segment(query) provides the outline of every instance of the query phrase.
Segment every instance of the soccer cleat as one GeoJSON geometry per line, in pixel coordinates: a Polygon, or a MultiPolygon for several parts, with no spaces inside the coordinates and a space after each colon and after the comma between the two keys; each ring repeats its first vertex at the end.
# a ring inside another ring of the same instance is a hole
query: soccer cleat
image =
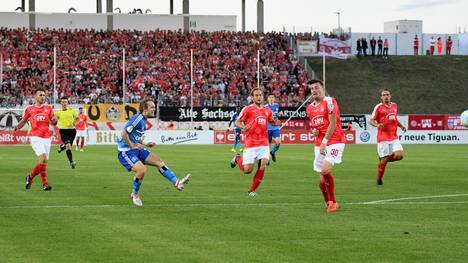
{"type": "Polygon", "coordinates": [[[246,196],[248,196],[253,197],[257,195],[256,192],[246,192],[246,196]]]}
{"type": "Polygon", "coordinates": [[[377,185],[383,185],[383,180],[380,178],[378,178],[377,181],[377,185]]]}
{"type": "Polygon", "coordinates": [[[52,187],[51,186],[47,184],[43,184],[43,191],[48,191],[52,190],[52,187]]]}
{"type": "Polygon", "coordinates": [[[237,152],[236,148],[232,148],[231,151],[235,153],[237,152]]]}
{"type": "Polygon", "coordinates": [[[75,151],[79,151],[78,146],[77,148],[76,146],[75,151]]]}
{"type": "Polygon", "coordinates": [[[76,165],[76,162],[74,161],[69,163],[71,164],[70,165],[72,169],[75,169],[76,165]]]}
{"type": "Polygon", "coordinates": [[[84,152],[84,149],[81,149],[78,151],[83,152],[84,152]]]}
{"type": "Polygon", "coordinates": [[[176,181],[175,187],[180,191],[182,191],[184,188],[186,184],[188,184],[191,178],[191,174],[187,174],[186,176],[181,179],[176,181]]]}
{"type": "Polygon", "coordinates": [[[132,192],[131,196],[133,203],[136,206],[141,206],[143,205],[142,201],[139,196],[138,194],[133,194],[132,192]]]}
{"type": "Polygon", "coordinates": [[[29,175],[26,177],[26,180],[25,189],[29,190],[31,187],[32,181],[29,175]]]}
{"type": "Polygon", "coordinates": [[[235,168],[237,164],[236,161],[237,155],[235,156],[234,157],[230,162],[230,166],[231,168],[235,168]]]}
{"type": "Polygon", "coordinates": [[[330,213],[334,212],[339,209],[339,204],[337,203],[332,202],[334,201],[329,201],[327,207],[327,212],[330,213]]]}
{"type": "Polygon", "coordinates": [[[271,152],[270,153],[272,158],[271,158],[273,162],[276,162],[276,157],[275,153],[271,152]]]}

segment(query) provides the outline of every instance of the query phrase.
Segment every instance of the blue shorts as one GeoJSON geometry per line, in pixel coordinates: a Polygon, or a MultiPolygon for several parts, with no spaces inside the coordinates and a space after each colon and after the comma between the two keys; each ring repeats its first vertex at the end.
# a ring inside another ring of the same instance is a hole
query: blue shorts
{"type": "Polygon", "coordinates": [[[277,138],[281,137],[279,128],[274,130],[268,130],[268,140],[270,144],[273,138],[277,138]]]}
{"type": "Polygon", "coordinates": [[[118,154],[118,158],[121,164],[129,171],[131,171],[132,167],[139,161],[140,161],[144,164],[146,159],[149,155],[151,152],[145,149],[131,149],[133,150],[123,151],[119,151],[118,154]]]}
{"type": "Polygon", "coordinates": [[[236,136],[242,135],[241,134],[241,129],[237,128],[234,129],[236,136]]]}

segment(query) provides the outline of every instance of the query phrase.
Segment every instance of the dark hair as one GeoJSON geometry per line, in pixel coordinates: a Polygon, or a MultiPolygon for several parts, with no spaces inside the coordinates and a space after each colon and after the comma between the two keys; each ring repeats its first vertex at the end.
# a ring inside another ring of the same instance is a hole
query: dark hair
{"type": "Polygon", "coordinates": [[[379,88],[379,97],[382,96],[382,92],[387,91],[390,93],[391,93],[389,89],[385,88],[381,88],[380,90],[379,88]]]}
{"type": "Polygon", "coordinates": [[[250,93],[251,96],[253,96],[254,92],[257,91],[261,91],[263,94],[263,90],[260,88],[256,88],[258,87],[254,88],[253,88],[250,93]]]}
{"type": "Polygon", "coordinates": [[[321,85],[322,86],[323,86],[323,82],[321,80],[315,79],[313,79],[306,82],[307,85],[311,85],[316,83],[320,83],[321,85]]]}
{"type": "Polygon", "coordinates": [[[272,96],[276,98],[277,97],[273,94],[268,94],[268,96],[266,97],[268,97],[272,96]]]}
{"type": "Polygon", "coordinates": [[[67,100],[68,102],[68,97],[66,96],[64,96],[59,99],[61,100],[67,100]]]}
{"type": "Polygon", "coordinates": [[[139,108],[140,113],[144,112],[143,111],[148,109],[148,104],[149,102],[153,102],[153,103],[155,102],[151,99],[146,99],[144,100],[140,103],[139,108]]]}
{"type": "Polygon", "coordinates": [[[35,91],[35,95],[36,94],[41,91],[45,93],[46,93],[46,90],[44,88],[40,87],[41,88],[37,88],[35,91]]]}
{"type": "Polygon", "coordinates": [[[84,107],[79,107],[79,110],[82,110],[83,108],[84,107]]]}

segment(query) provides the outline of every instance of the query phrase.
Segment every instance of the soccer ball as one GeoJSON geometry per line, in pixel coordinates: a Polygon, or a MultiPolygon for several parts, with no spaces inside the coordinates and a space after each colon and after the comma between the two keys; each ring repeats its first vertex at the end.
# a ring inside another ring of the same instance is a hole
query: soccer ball
{"type": "Polygon", "coordinates": [[[466,127],[468,127],[468,110],[466,110],[461,114],[460,118],[461,124],[466,127]]]}

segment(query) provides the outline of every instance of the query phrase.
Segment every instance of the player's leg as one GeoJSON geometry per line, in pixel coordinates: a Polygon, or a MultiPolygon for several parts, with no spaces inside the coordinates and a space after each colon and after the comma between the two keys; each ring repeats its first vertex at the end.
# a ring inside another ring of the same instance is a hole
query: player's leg
{"type": "Polygon", "coordinates": [[[269,148],[270,147],[267,146],[263,147],[259,147],[256,151],[255,159],[260,160],[260,163],[256,172],[253,178],[252,183],[249,189],[247,194],[251,196],[256,195],[255,192],[261,183],[264,177],[265,171],[265,169],[269,160],[269,148]]]}
{"type": "Polygon", "coordinates": [[[79,148],[82,153],[84,150],[85,136],[83,135],[82,134],[80,143],[79,148]]]}
{"type": "Polygon", "coordinates": [[[335,187],[334,178],[332,174],[332,168],[335,163],[337,164],[341,163],[342,155],[343,154],[345,145],[342,143],[337,144],[333,144],[328,146],[327,145],[326,154],[321,165],[321,170],[320,172],[321,178],[323,177],[325,185],[326,191],[328,194],[328,201],[327,212],[333,212],[335,211],[340,207],[336,201],[335,192],[335,187]]]}
{"type": "Polygon", "coordinates": [[[146,150],[140,150],[140,160],[144,160],[145,164],[157,167],[160,174],[172,183],[176,188],[176,189],[180,191],[184,189],[185,185],[188,184],[189,181],[191,177],[189,173],[184,177],[182,179],[178,179],[177,177],[170,168],[166,165],[164,161],[162,160],[155,154],[146,150]]]}
{"type": "Polygon", "coordinates": [[[79,134],[76,136],[75,147],[75,151],[79,151],[79,147],[81,139],[81,136],[79,134]]]}
{"type": "Polygon", "coordinates": [[[388,162],[388,158],[391,154],[390,149],[389,142],[379,142],[377,145],[377,150],[379,157],[378,172],[376,180],[377,185],[382,185],[383,183],[383,179],[385,172],[386,166],[388,162]]]}
{"type": "Polygon", "coordinates": [[[64,142],[65,144],[67,157],[69,161],[71,167],[73,170],[76,166],[76,162],[74,160],[73,162],[72,147],[76,134],[76,130],[74,129],[68,129],[66,132],[66,138],[64,142]]]}
{"type": "Polygon", "coordinates": [[[279,150],[281,141],[280,132],[279,128],[278,130],[276,130],[272,131],[272,141],[275,143],[272,150],[271,151],[272,162],[276,162],[276,152],[279,150]]]}
{"type": "Polygon", "coordinates": [[[66,150],[65,142],[66,134],[65,129],[59,129],[59,132],[60,138],[62,142],[59,146],[58,153],[61,153],[62,151],[66,150]]]}
{"type": "Polygon", "coordinates": [[[320,152],[319,147],[314,147],[314,155],[315,155],[314,159],[313,168],[315,172],[319,173],[320,177],[319,186],[323,196],[326,205],[328,206],[328,201],[330,201],[326,186],[325,179],[320,173],[321,173],[322,169],[322,164],[325,157],[324,155],[320,154],[320,152]]]}
{"type": "Polygon", "coordinates": [[[26,184],[25,188],[30,189],[32,182],[33,178],[39,174],[41,177],[43,184],[43,188],[45,191],[52,190],[48,183],[46,178],[47,170],[47,162],[50,150],[50,139],[47,139],[35,137],[30,137],[31,145],[35,153],[38,157],[38,162],[33,169],[26,178],[26,184]]]}

